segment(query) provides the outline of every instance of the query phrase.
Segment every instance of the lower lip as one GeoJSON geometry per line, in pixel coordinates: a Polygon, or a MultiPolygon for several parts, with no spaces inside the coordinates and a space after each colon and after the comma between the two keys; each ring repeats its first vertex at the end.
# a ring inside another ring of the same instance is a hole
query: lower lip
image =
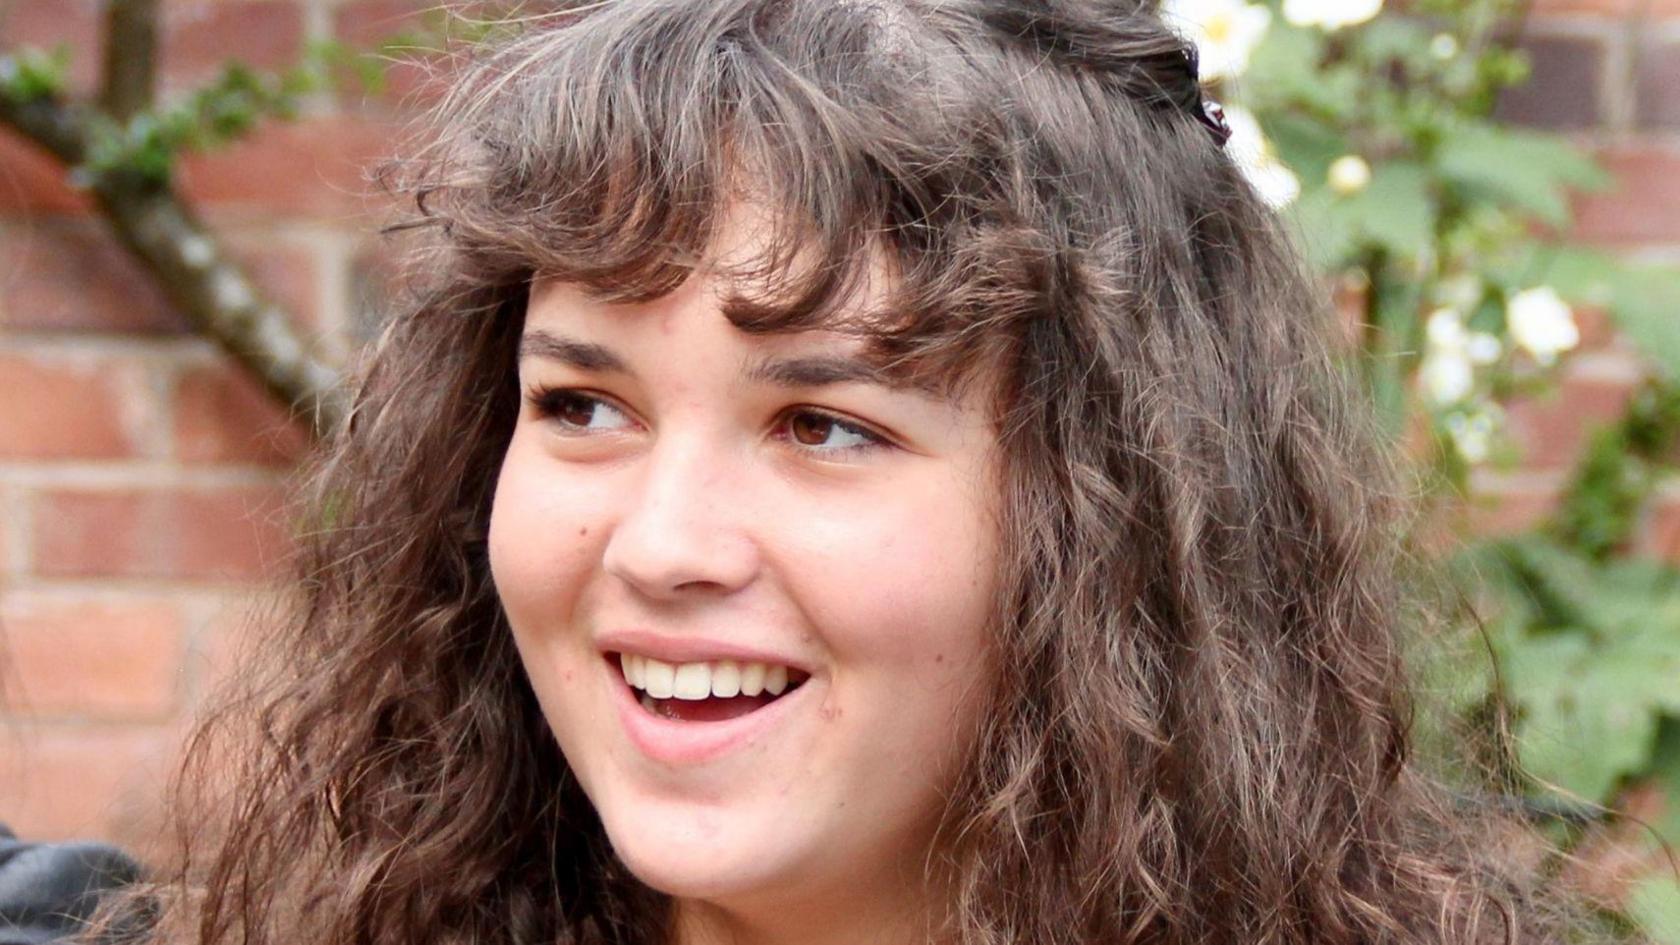
{"type": "Polygon", "coordinates": [[[814,679],[807,679],[799,687],[757,710],[735,718],[716,722],[686,722],[669,719],[649,713],[639,702],[640,693],[625,682],[614,658],[609,665],[621,722],[633,744],[648,758],[670,765],[696,765],[713,760],[765,734],[789,716],[795,705],[803,702],[805,693],[813,688],[814,679]]]}

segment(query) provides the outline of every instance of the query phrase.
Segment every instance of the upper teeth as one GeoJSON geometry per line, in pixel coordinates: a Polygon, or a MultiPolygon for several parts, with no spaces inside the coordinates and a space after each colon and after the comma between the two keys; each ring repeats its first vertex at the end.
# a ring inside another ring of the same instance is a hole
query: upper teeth
{"type": "Polygon", "coordinates": [[[641,689],[654,698],[675,698],[685,700],[701,700],[710,697],[756,696],[764,692],[779,697],[789,684],[789,667],[756,662],[720,661],[672,664],[648,657],[621,652],[620,665],[626,680],[632,687],[641,689]]]}

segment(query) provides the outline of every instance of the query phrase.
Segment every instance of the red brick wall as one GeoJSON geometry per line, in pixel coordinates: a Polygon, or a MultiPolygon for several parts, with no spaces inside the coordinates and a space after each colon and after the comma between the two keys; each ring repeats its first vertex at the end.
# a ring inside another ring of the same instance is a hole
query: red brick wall
{"type": "MultiPolygon", "coordinates": [[[[104,836],[143,849],[154,826],[161,784],[188,714],[209,684],[219,654],[238,636],[266,568],[284,550],[286,525],[278,504],[288,470],[304,447],[304,437],[209,344],[193,336],[42,156],[0,132],[0,630],[11,668],[0,680],[9,709],[0,717],[0,818],[29,836],[104,836]]],[[[1576,134],[1603,150],[1622,188],[1582,203],[1581,234],[1632,254],[1680,263],[1680,0],[1542,0],[1526,41],[1535,53],[1536,81],[1504,104],[1511,118],[1576,134]]],[[[339,340],[354,336],[361,272],[378,216],[359,169],[388,146],[390,113],[383,106],[321,97],[297,125],[276,127],[229,151],[189,161],[185,189],[252,266],[261,284],[296,311],[306,328],[339,340]]],[[[434,4],[417,0],[166,0],[165,87],[183,88],[211,73],[225,55],[260,64],[285,64],[311,39],[336,35],[363,43],[395,32],[400,11],[434,4]]],[[[1522,471],[1478,476],[1479,488],[1500,501],[1479,510],[1485,528],[1517,527],[1545,511],[1592,421],[1613,414],[1637,372],[1630,354],[1606,331],[1570,361],[1564,396],[1514,409],[1515,435],[1528,457],[1522,471]]],[[[76,83],[86,89],[98,66],[99,4],[94,0],[17,0],[0,26],[0,44],[70,42],[76,83]]],[[[1651,547],[1680,550],[1680,490],[1671,490],[1642,538],[1651,547]]]]}
{"type": "MultiPolygon", "coordinates": [[[[143,849],[155,827],[157,802],[189,712],[211,684],[212,668],[248,622],[264,576],[285,551],[287,527],[281,501],[287,474],[307,446],[307,436],[208,342],[196,337],[104,230],[49,159],[0,131],[0,655],[0,704],[0,821],[31,837],[103,836],[143,849]]],[[[380,212],[362,169],[389,149],[394,116],[385,104],[321,95],[296,125],[277,125],[227,151],[190,159],[182,171],[186,191],[272,295],[297,314],[303,328],[343,351],[365,304],[361,262],[375,245],[380,212]]],[[[311,38],[388,36],[402,27],[395,14],[427,4],[339,0],[165,0],[161,86],[181,90],[212,75],[227,56],[270,67],[294,62],[311,38]]],[[[95,0],[22,0],[0,6],[0,45],[69,43],[75,87],[89,90],[100,62],[101,4],[95,0]]]]}
{"type": "MultiPolygon", "coordinates": [[[[1578,201],[1577,236],[1635,258],[1680,266],[1680,0],[1534,0],[1534,14],[1521,39],[1534,67],[1530,83],[1504,97],[1499,111],[1510,120],[1564,133],[1594,148],[1615,177],[1614,189],[1578,201]]],[[[1593,328],[1589,312],[1581,351],[1567,361],[1562,388],[1556,396],[1513,406],[1510,415],[1513,439],[1524,455],[1520,470],[1478,473],[1479,522],[1490,531],[1529,525],[1547,512],[1589,433],[1623,404],[1641,368],[1627,345],[1603,327],[1593,328]]],[[[1680,488],[1671,482],[1644,523],[1639,539],[1642,549],[1680,560],[1680,488]]]]}

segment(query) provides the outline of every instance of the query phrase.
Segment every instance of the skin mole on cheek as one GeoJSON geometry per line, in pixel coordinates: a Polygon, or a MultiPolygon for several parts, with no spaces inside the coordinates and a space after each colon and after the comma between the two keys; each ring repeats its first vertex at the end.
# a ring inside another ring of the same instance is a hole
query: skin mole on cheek
{"type": "Polygon", "coordinates": [[[580,527],[578,533],[579,537],[585,537],[588,532],[588,526],[580,527]]]}

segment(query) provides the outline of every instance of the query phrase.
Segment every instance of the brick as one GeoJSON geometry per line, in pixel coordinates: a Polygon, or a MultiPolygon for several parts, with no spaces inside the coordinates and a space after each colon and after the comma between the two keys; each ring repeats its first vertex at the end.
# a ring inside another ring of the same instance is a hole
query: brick
{"type": "Polygon", "coordinates": [[[1523,467],[1530,469],[1559,469],[1573,467],[1593,433],[1621,416],[1632,394],[1634,382],[1630,380],[1574,376],[1566,371],[1558,390],[1547,395],[1516,400],[1507,406],[1508,433],[1521,454],[1523,467]]]}
{"type": "Polygon", "coordinates": [[[1607,18],[1657,18],[1680,17],[1680,0],[1533,0],[1530,10],[1532,16],[1541,18],[1553,15],[1592,15],[1607,18]]]}
{"type": "Polygon", "coordinates": [[[168,302],[149,274],[93,221],[55,221],[0,226],[0,327],[158,334],[177,334],[189,331],[187,322],[168,302]]]}
{"type": "Polygon", "coordinates": [[[179,606],[166,600],[67,600],[12,594],[0,606],[0,620],[13,685],[5,701],[14,712],[125,719],[166,716],[176,707],[184,643],[184,620],[179,606]]]}
{"type": "Polygon", "coordinates": [[[1586,304],[1578,304],[1574,306],[1575,320],[1580,334],[1579,351],[1603,351],[1613,348],[1620,340],[1616,330],[1614,317],[1608,309],[1601,306],[1586,304]]]}
{"type": "Polygon", "coordinates": [[[320,304],[322,271],[315,251],[296,241],[288,241],[268,230],[222,236],[227,249],[266,297],[286,310],[300,329],[313,332],[324,329],[324,319],[320,304]]]}
{"type": "Polygon", "coordinates": [[[1367,329],[1369,294],[1369,279],[1349,275],[1337,279],[1330,285],[1331,301],[1334,314],[1335,342],[1345,346],[1348,351],[1356,350],[1367,329]]]}
{"type": "Polygon", "coordinates": [[[422,32],[429,34],[434,33],[440,23],[439,16],[444,10],[428,0],[346,0],[334,12],[334,33],[339,40],[354,48],[373,49],[387,42],[403,41],[422,32]]]}
{"type": "Polygon", "coordinates": [[[244,593],[219,607],[209,617],[203,630],[195,639],[191,670],[194,695],[201,702],[216,704],[224,686],[234,679],[234,673],[263,659],[265,646],[276,637],[291,611],[283,600],[260,594],[244,593]]]}
{"type": "Polygon", "coordinates": [[[1533,127],[1557,130],[1592,128],[1600,123],[1605,52],[1604,43],[1591,36],[1530,36],[1522,37],[1518,45],[1529,57],[1533,69],[1529,81],[1502,94],[1494,113],[1499,119],[1533,127]]]}
{"type": "Polygon", "coordinates": [[[167,776],[177,755],[178,735],[174,728],[164,725],[124,725],[92,727],[57,726],[37,729],[24,738],[9,737],[7,751],[0,755],[0,810],[4,810],[8,825],[23,837],[38,840],[96,839],[120,841],[145,836],[135,825],[155,821],[165,793],[167,776]]]}
{"type": "Polygon", "coordinates": [[[1635,79],[1635,121],[1640,128],[1656,130],[1680,130],[1680,40],[1661,41],[1649,40],[1639,47],[1635,79]]]}
{"type": "Polygon", "coordinates": [[[260,70],[279,70],[299,64],[304,46],[303,9],[292,0],[170,0],[163,6],[160,36],[160,84],[164,93],[197,87],[218,76],[226,62],[235,61],[260,70]]]}
{"type": "Polygon", "coordinates": [[[366,173],[378,160],[396,152],[393,128],[379,122],[338,117],[325,117],[297,122],[270,122],[252,136],[222,151],[188,156],[181,162],[180,179],[183,192],[192,200],[212,205],[217,210],[245,215],[324,219],[347,219],[377,211],[379,201],[366,173]]]}
{"type": "Polygon", "coordinates": [[[1660,495],[1649,509],[1645,517],[1635,550],[1640,554],[1660,557],[1676,565],[1680,565],[1680,494],[1660,495]]]}
{"type": "Polygon", "coordinates": [[[1529,484],[1496,483],[1492,485],[1482,485],[1467,501],[1461,512],[1462,529],[1465,534],[1485,538],[1491,538],[1514,535],[1531,530],[1546,520],[1558,508],[1560,495],[1556,488],[1529,484]]]}
{"type": "Polygon", "coordinates": [[[173,393],[175,454],[181,460],[196,463],[247,463],[287,468],[300,460],[310,445],[310,436],[302,424],[292,420],[287,410],[244,371],[231,365],[218,363],[189,369],[178,378],[173,393]]]}
{"type": "Polygon", "coordinates": [[[1680,237],[1680,157],[1680,148],[1650,144],[1609,147],[1598,155],[1615,180],[1614,189],[1602,193],[1585,195],[1577,199],[1575,236],[1585,241],[1612,244],[1673,242],[1680,237]]]}
{"type": "MultiPolygon", "coordinates": [[[[23,562],[19,561],[13,552],[15,536],[25,526],[17,520],[22,517],[10,510],[23,508],[23,502],[12,489],[0,485],[0,596],[5,594],[12,575],[22,569],[23,562]]],[[[3,701],[4,683],[0,681],[0,701],[3,701]]],[[[0,637],[3,637],[4,628],[0,626],[0,637]]],[[[0,641],[0,651],[5,645],[0,641]]]]}
{"type": "Polygon", "coordinates": [[[1554,15],[1594,15],[1606,17],[1625,17],[1637,12],[1643,0],[1533,0],[1530,9],[1532,16],[1539,17],[1554,15]]]}
{"type": "Polygon", "coordinates": [[[147,388],[144,366],[129,358],[74,353],[70,355],[0,352],[0,459],[109,459],[135,455],[140,437],[156,411],[147,388]]]}
{"type": "Polygon", "coordinates": [[[55,158],[5,127],[0,126],[0,214],[26,213],[84,214],[92,210],[92,202],[85,193],[70,186],[66,170],[55,158]]]}
{"type": "Polygon", "coordinates": [[[287,533],[282,521],[282,503],[278,488],[228,487],[113,490],[58,489],[36,495],[33,513],[33,557],[37,574],[50,577],[117,577],[198,580],[245,580],[272,576],[287,550],[287,533]]]}
{"type": "Polygon", "coordinates": [[[49,50],[62,46],[70,51],[69,80],[72,90],[82,92],[96,88],[103,55],[102,30],[102,0],[24,0],[0,5],[0,47],[11,48],[31,46],[49,50]]]}
{"type": "MultiPolygon", "coordinates": [[[[334,35],[348,46],[382,58],[385,62],[382,88],[375,100],[388,106],[405,103],[415,105],[436,100],[448,83],[433,58],[421,51],[406,48],[403,44],[436,34],[443,8],[429,0],[351,0],[334,12],[334,35]],[[396,47],[385,51],[387,45],[396,47]]],[[[347,105],[366,105],[367,94],[351,84],[342,93],[347,105]]]]}

